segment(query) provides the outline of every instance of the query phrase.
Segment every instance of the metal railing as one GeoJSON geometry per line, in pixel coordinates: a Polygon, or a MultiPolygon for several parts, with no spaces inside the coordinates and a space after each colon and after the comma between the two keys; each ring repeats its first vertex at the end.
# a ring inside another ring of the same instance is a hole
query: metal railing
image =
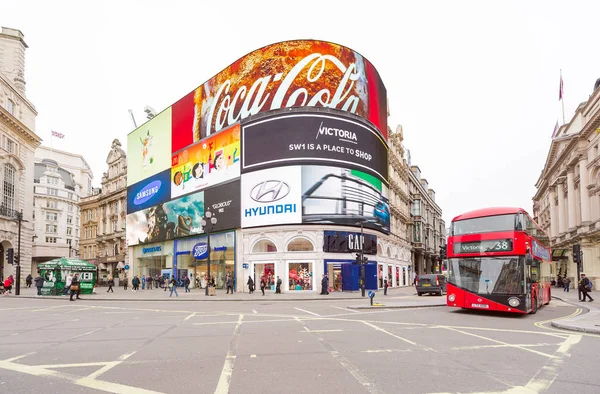
{"type": "Polygon", "coordinates": [[[5,217],[12,219],[17,219],[19,215],[19,211],[9,208],[2,204],[1,206],[0,204],[0,216],[5,217]]]}

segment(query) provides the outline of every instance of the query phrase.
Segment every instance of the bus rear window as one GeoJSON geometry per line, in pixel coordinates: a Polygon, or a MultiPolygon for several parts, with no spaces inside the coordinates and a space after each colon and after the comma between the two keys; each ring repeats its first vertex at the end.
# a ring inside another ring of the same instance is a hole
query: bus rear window
{"type": "Polygon", "coordinates": [[[508,214],[506,215],[500,215],[469,219],[452,222],[452,235],[459,235],[480,233],[502,231],[515,231],[516,215],[514,214],[508,214]]]}

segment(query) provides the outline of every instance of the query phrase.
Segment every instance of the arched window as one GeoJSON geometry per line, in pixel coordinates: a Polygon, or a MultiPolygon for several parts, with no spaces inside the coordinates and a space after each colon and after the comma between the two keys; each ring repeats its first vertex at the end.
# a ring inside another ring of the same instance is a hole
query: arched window
{"type": "Polygon", "coordinates": [[[382,247],[380,244],[378,244],[377,249],[377,253],[379,256],[383,256],[383,252],[382,247]]]}
{"type": "Polygon", "coordinates": [[[301,237],[296,237],[289,242],[287,246],[287,251],[293,252],[304,251],[314,251],[314,246],[311,241],[305,238],[301,237]]]}
{"type": "Polygon", "coordinates": [[[10,164],[5,164],[4,169],[4,175],[2,193],[2,204],[5,208],[10,209],[14,209],[15,193],[15,175],[16,171],[14,167],[10,164]]]}
{"type": "Polygon", "coordinates": [[[252,253],[264,253],[277,252],[277,248],[273,242],[267,239],[261,239],[261,240],[255,243],[252,249],[252,253]]]}

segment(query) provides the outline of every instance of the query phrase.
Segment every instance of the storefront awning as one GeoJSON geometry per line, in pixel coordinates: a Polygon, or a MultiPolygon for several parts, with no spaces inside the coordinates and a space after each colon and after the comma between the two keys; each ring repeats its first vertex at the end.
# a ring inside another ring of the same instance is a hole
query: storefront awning
{"type": "Polygon", "coordinates": [[[567,249],[552,249],[552,260],[555,261],[560,260],[566,258],[567,249]]]}
{"type": "Polygon", "coordinates": [[[117,267],[115,268],[120,269],[125,267],[125,266],[124,262],[118,262],[117,267]]]}
{"type": "Polygon", "coordinates": [[[104,263],[99,263],[98,266],[99,269],[107,269],[107,265],[104,263]]]}

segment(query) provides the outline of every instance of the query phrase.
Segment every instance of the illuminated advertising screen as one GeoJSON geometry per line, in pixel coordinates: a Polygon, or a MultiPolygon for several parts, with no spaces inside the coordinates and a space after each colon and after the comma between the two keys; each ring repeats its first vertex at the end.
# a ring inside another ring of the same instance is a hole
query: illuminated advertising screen
{"type": "Polygon", "coordinates": [[[351,226],[359,226],[362,221],[364,227],[374,229],[389,234],[390,230],[390,209],[387,186],[380,180],[367,173],[356,170],[325,166],[302,166],[302,223],[337,224],[351,226]]]}
{"type": "Polygon", "coordinates": [[[195,234],[199,234],[203,232],[201,221],[204,214],[204,192],[198,192],[196,193],[145,209],[127,215],[127,224],[126,228],[128,245],[131,246],[139,244],[154,243],[195,234]]]}
{"type": "Polygon", "coordinates": [[[170,199],[170,188],[171,170],[168,169],[128,187],[127,190],[127,214],[142,210],[165,202],[170,199]]]}
{"type": "Polygon", "coordinates": [[[332,165],[355,169],[366,172],[388,182],[388,150],[386,142],[375,127],[359,118],[352,118],[339,114],[320,111],[313,109],[302,108],[294,111],[287,110],[265,117],[260,117],[247,123],[242,122],[242,173],[259,169],[291,164],[309,164],[332,165]]]}
{"type": "Polygon", "coordinates": [[[205,190],[204,195],[205,203],[205,210],[211,212],[217,218],[217,222],[213,229],[215,231],[240,228],[240,188],[241,184],[240,179],[230,182],[205,190]]]}
{"type": "Polygon", "coordinates": [[[171,164],[171,112],[171,108],[169,107],[149,121],[129,134],[127,140],[127,157],[128,161],[127,172],[127,186],[132,185],[164,170],[170,168],[171,164]]]}
{"type": "Polygon", "coordinates": [[[261,112],[288,107],[309,106],[333,108],[349,112],[368,120],[376,126],[387,140],[387,93],[378,73],[372,64],[355,51],[337,44],[322,41],[298,40],[272,44],[254,51],[241,58],[176,103],[173,108],[172,148],[174,152],[203,139],[250,116],[261,112]]]}
{"type": "Polygon", "coordinates": [[[241,221],[242,227],[251,227],[280,224],[302,223],[301,178],[301,166],[288,166],[285,167],[261,170],[241,175],[241,221]]]}
{"type": "Polygon", "coordinates": [[[174,198],[208,188],[217,184],[238,178],[240,174],[240,126],[237,124],[181,151],[172,156],[171,181],[171,197],[174,198]]]}

